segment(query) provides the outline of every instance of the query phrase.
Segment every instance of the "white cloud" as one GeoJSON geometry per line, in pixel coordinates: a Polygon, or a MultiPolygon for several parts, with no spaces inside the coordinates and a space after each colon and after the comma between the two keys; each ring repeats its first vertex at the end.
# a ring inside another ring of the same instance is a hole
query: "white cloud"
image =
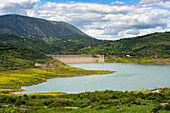
{"type": "Polygon", "coordinates": [[[116,1],[114,2],[112,2],[111,5],[124,5],[125,3],[124,2],[116,1]]]}
{"type": "Polygon", "coordinates": [[[36,7],[36,3],[40,1],[38,0],[0,0],[0,12],[1,16],[3,14],[20,14],[27,15],[27,10],[32,9],[36,7]]]}
{"type": "Polygon", "coordinates": [[[148,7],[149,6],[150,7],[155,6],[167,8],[170,8],[170,0],[142,0],[138,3],[141,5],[148,7]]]}
{"type": "Polygon", "coordinates": [[[67,22],[76,26],[89,35],[101,39],[109,39],[113,40],[115,39],[129,37],[146,34],[155,32],[164,31],[168,31],[170,27],[169,28],[170,22],[170,13],[169,6],[170,0],[142,0],[138,3],[134,4],[126,4],[122,2],[117,1],[109,4],[89,3],[79,2],[64,2],[60,3],[48,2],[41,4],[37,9],[36,4],[39,0],[32,0],[31,2],[27,2],[30,0],[6,0],[6,2],[0,2],[0,15],[4,11],[5,14],[10,10],[6,10],[10,7],[11,12],[18,4],[18,8],[17,12],[21,14],[25,13],[29,16],[37,17],[51,20],[67,22]]]}

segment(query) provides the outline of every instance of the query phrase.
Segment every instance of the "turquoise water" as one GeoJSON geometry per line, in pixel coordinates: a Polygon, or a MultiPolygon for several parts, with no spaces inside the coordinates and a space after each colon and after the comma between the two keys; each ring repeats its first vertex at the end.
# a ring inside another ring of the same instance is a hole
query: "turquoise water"
{"type": "Polygon", "coordinates": [[[77,77],[57,78],[47,80],[47,82],[41,83],[40,84],[31,86],[23,87],[22,88],[28,90],[26,91],[21,93],[40,92],[61,92],[76,93],[89,91],[104,90],[108,89],[109,90],[115,90],[124,91],[129,90],[127,91],[140,90],[146,89],[159,88],[170,87],[170,65],[145,65],[129,63],[83,63],[81,64],[69,64],[69,65],[80,68],[92,70],[107,70],[116,71],[116,73],[104,75],[96,75],[77,77]]]}

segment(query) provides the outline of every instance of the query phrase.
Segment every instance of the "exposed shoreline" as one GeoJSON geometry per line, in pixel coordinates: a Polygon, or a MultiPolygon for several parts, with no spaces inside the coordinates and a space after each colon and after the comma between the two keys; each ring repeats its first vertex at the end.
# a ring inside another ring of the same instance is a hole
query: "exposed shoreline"
{"type": "Polygon", "coordinates": [[[160,65],[170,65],[170,62],[161,62],[163,61],[152,63],[145,63],[133,62],[120,62],[116,61],[118,62],[114,61],[108,61],[104,63],[132,63],[143,64],[147,64],[160,65]]]}
{"type": "Polygon", "coordinates": [[[105,62],[110,63],[134,63],[143,64],[147,64],[162,65],[170,65],[170,58],[152,58],[138,57],[109,57],[105,59],[105,62]]]}

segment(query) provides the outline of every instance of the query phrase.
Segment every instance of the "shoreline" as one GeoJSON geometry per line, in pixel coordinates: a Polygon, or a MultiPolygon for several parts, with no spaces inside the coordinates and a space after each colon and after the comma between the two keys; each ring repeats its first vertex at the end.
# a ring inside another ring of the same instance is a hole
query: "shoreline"
{"type": "Polygon", "coordinates": [[[150,65],[148,64],[153,65],[170,65],[170,63],[145,63],[133,62],[121,62],[109,61],[104,62],[107,63],[129,63],[142,64],[146,64],[150,65]]]}
{"type": "MultiPolygon", "coordinates": [[[[20,95],[29,94],[29,95],[38,94],[45,94],[45,95],[58,93],[71,94],[78,94],[88,92],[94,92],[98,91],[96,92],[104,91],[106,90],[97,90],[95,91],[90,91],[76,92],[56,92],[58,91],[54,92],[56,91],[46,92],[47,91],[42,92],[38,92],[34,91],[36,92],[22,93],[17,93],[15,94],[15,92],[11,92],[8,94],[20,95]]],[[[166,88],[168,87],[163,87],[165,88],[158,88],[152,89],[154,88],[149,89],[137,90],[127,91],[127,92],[139,93],[140,92],[147,94],[148,93],[161,93],[162,89],[166,88]]],[[[108,90],[111,91],[115,91],[126,92],[126,91],[116,90],[108,90]]],[[[27,91],[26,89],[25,91],[27,91]]]]}
{"type": "MultiPolygon", "coordinates": [[[[94,74],[84,75],[80,74],[76,76],[59,77],[50,78],[46,79],[46,81],[43,81],[36,84],[24,85],[20,86],[20,88],[21,89],[6,89],[7,92],[7,90],[11,91],[9,90],[13,91],[8,93],[13,94],[16,92],[20,92],[27,91],[26,89],[22,89],[21,87],[31,86],[40,84],[41,83],[47,82],[47,80],[51,79],[60,78],[74,77],[80,77],[87,76],[100,75],[108,75],[106,74],[94,74]]],[[[109,71],[112,72],[108,74],[116,73],[116,71],[109,71]]],[[[107,71],[109,70],[105,70],[103,71],[107,71]]],[[[4,89],[0,89],[0,91],[2,90],[4,89]]],[[[64,75],[64,74],[63,73],[63,75],[64,75]]]]}
{"type": "Polygon", "coordinates": [[[107,63],[133,63],[142,64],[146,64],[161,65],[170,65],[170,58],[158,58],[156,59],[152,58],[138,57],[124,57],[126,58],[122,57],[118,57],[114,58],[110,57],[108,58],[106,58],[105,61],[107,63]]]}
{"type": "MultiPolygon", "coordinates": [[[[3,88],[5,89],[0,89],[0,91],[8,92],[12,94],[16,92],[20,92],[27,91],[27,90],[20,88],[23,87],[35,85],[42,83],[47,82],[48,79],[62,78],[69,77],[78,77],[85,76],[100,75],[105,75],[109,74],[116,73],[116,71],[108,71],[111,73],[103,74],[61,74],[55,75],[58,77],[51,77],[46,79],[46,80],[38,82],[40,83],[33,84],[35,83],[31,83],[28,85],[22,85],[18,88],[20,89],[7,89],[3,88]]],[[[106,71],[106,72],[109,70],[89,70],[92,71],[106,71]]],[[[108,63],[115,63],[113,62],[105,62],[108,63]]],[[[114,62],[117,63],[123,63],[121,62],[114,62]]],[[[133,62],[126,62],[129,63],[135,63],[133,62]]],[[[137,64],[139,64],[138,62],[137,64]]],[[[155,65],[154,63],[153,65],[155,65]]]]}

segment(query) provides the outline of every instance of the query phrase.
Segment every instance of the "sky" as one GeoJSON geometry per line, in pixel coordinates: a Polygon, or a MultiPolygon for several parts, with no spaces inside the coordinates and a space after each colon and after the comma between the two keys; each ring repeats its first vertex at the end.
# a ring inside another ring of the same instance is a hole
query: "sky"
{"type": "Polygon", "coordinates": [[[0,0],[0,15],[13,14],[17,14],[46,19],[54,21],[62,21],[66,22],[75,26],[90,36],[98,39],[115,40],[122,38],[134,37],[148,34],[156,32],[161,32],[170,31],[170,0],[0,0]]]}
{"type": "MultiPolygon", "coordinates": [[[[118,0],[42,0],[40,1],[43,2],[69,2],[67,1],[71,2],[69,1],[83,2],[87,2],[100,3],[108,4],[113,2],[118,0]]],[[[124,3],[133,2],[135,3],[140,1],[138,0],[119,0],[121,2],[126,2],[124,3]]]]}

